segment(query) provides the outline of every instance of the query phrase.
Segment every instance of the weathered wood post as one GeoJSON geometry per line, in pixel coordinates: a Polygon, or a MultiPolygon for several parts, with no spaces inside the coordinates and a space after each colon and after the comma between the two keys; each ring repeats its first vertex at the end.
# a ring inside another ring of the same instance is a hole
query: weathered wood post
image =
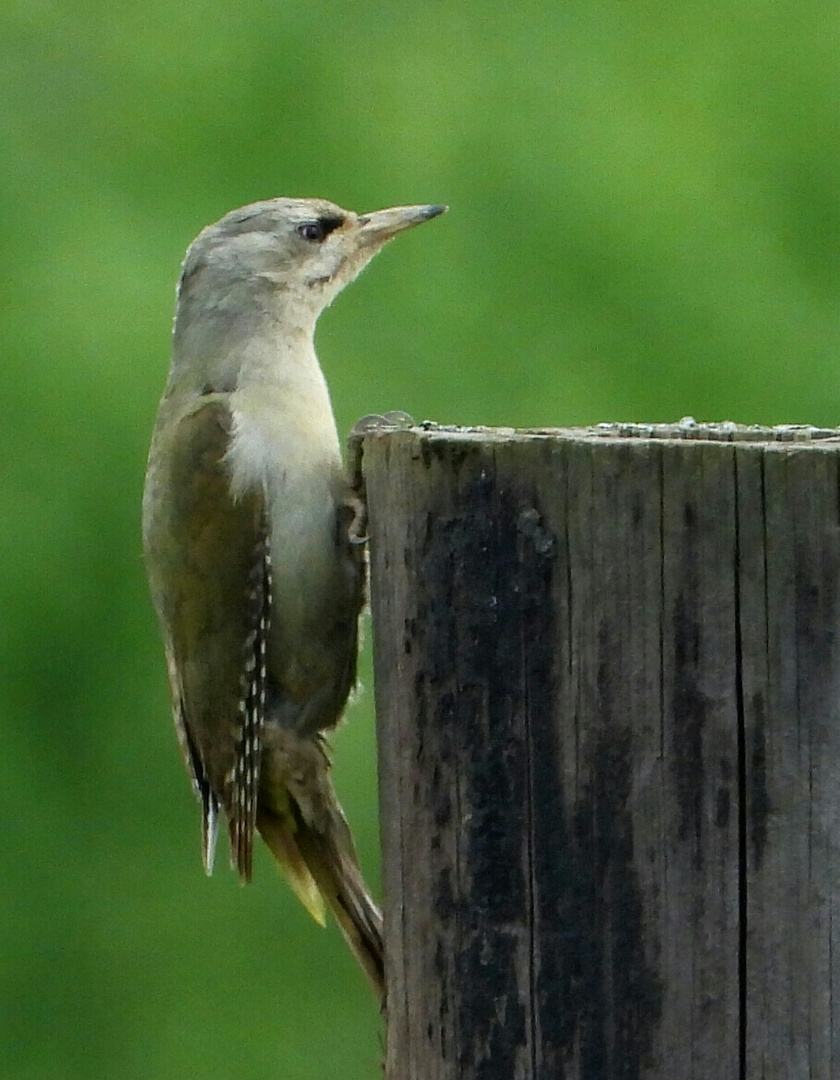
{"type": "Polygon", "coordinates": [[[683,424],[672,427],[605,426],[584,431],[380,430],[362,440],[369,506],[376,691],[380,756],[388,985],[387,1080],[549,1080],[838,1080],[840,1072],[840,433],[794,428],[768,430],[683,424]]]}

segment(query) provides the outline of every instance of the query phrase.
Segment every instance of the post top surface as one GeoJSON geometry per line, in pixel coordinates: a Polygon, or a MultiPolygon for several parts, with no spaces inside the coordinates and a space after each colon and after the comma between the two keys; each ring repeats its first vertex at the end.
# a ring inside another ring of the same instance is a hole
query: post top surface
{"type": "Polygon", "coordinates": [[[730,421],[701,423],[688,416],[675,423],[602,423],[586,427],[528,428],[524,429],[497,427],[441,425],[431,421],[412,424],[406,414],[388,414],[401,417],[397,422],[381,417],[382,423],[369,424],[363,429],[354,429],[352,439],[386,436],[399,432],[410,432],[416,436],[435,441],[502,442],[539,440],[582,441],[691,441],[720,443],[803,444],[818,443],[832,449],[840,446],[840,429],[788,424],[769,427],[758,425],[741,425],[730,421]]]}

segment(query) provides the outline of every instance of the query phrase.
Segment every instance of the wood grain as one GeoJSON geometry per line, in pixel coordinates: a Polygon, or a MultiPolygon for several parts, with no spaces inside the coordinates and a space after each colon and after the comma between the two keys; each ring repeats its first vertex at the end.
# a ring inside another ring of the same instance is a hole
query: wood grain
{"type": "Polygon", "coordinates": [[[588,430],[523,432],[427,428],[370,431],[359,440],[368,502],[385,901],[388,1080],[563,1078],[567,1080],[830,1080],[840,1074],[840,1018],[834,1023],[840,951],[840,705],[838,432],[804,428],[760,429],[686,422],[668,426],[605,425],[588,430]]]}

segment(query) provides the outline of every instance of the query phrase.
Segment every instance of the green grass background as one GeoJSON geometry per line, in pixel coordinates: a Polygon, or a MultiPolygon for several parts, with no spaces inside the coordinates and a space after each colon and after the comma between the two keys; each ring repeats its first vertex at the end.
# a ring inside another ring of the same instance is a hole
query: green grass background
{"type": "MultiPolygon", "coordinates": [[[[443,422],[530,425],[697,419],[834,424],[840,421],[838,11],[835,1],[710,0],[702,4],[615,0],[465,4],[449,0],[386,6],[370,2],[6,0],[0,12],[0,432],[0,811],[0,1072],[10,1080],[360,1078],[378,1075],[382,1036],[374,1003],[333,928],[321,932],[300,909],[264,855],[252,888],[240,889],[224,865],[209,882],[199,868],[198,818],[171,732],[161,652],[142,574],[138,516],[147,441],[167,365],[173,289],[183,249],[201,227],[236,205],[277,194],[321,195],[361,211],[404,202],[449,202],[452,213],[396,241],[322,319],[317,340],[343,432],[362,414],[396,408],[443,422]]],[[[335,741],[338,784],[371,877],[378,875],[372,693],[369,686],[335,741]]]]}

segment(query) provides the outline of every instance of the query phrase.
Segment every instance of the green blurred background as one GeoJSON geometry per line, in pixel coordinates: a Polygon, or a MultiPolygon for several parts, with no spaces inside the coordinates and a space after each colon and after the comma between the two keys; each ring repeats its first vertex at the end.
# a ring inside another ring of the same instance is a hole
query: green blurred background
{"type": "MultiPolygon", "coordinates": [[[[540,425],[679,418],[832,424],[840,421],[837,5],[834,0],[680,3],[664,0],[397,5],[321,3],[6,0],[0,15],[0,249],[2,256],[0,667],[2,854],[0,858],[0,1073],[15,1080],[375,1077],[382,1037],[374,1001],[332,928],[321,932],[302,911],[263,854],[253,887],[241,890],[225,866],[208,882],[199,867],[198,818],[171,732],[162,658],[141,565],[138,512],[147,441],[167,365],[173,290],[183,249],[201,227],[234,206],[274,195],[321,195],[361,211],[403,202],[449,202],[452,213],[394,243],[322,320],[318,344],[343,432],[363,413],[398,408],[443,422],[540,425]]],[[[372,878],[378,874],[371,688],[367,688],[335,741],[339,788],[372,878]]]]}

